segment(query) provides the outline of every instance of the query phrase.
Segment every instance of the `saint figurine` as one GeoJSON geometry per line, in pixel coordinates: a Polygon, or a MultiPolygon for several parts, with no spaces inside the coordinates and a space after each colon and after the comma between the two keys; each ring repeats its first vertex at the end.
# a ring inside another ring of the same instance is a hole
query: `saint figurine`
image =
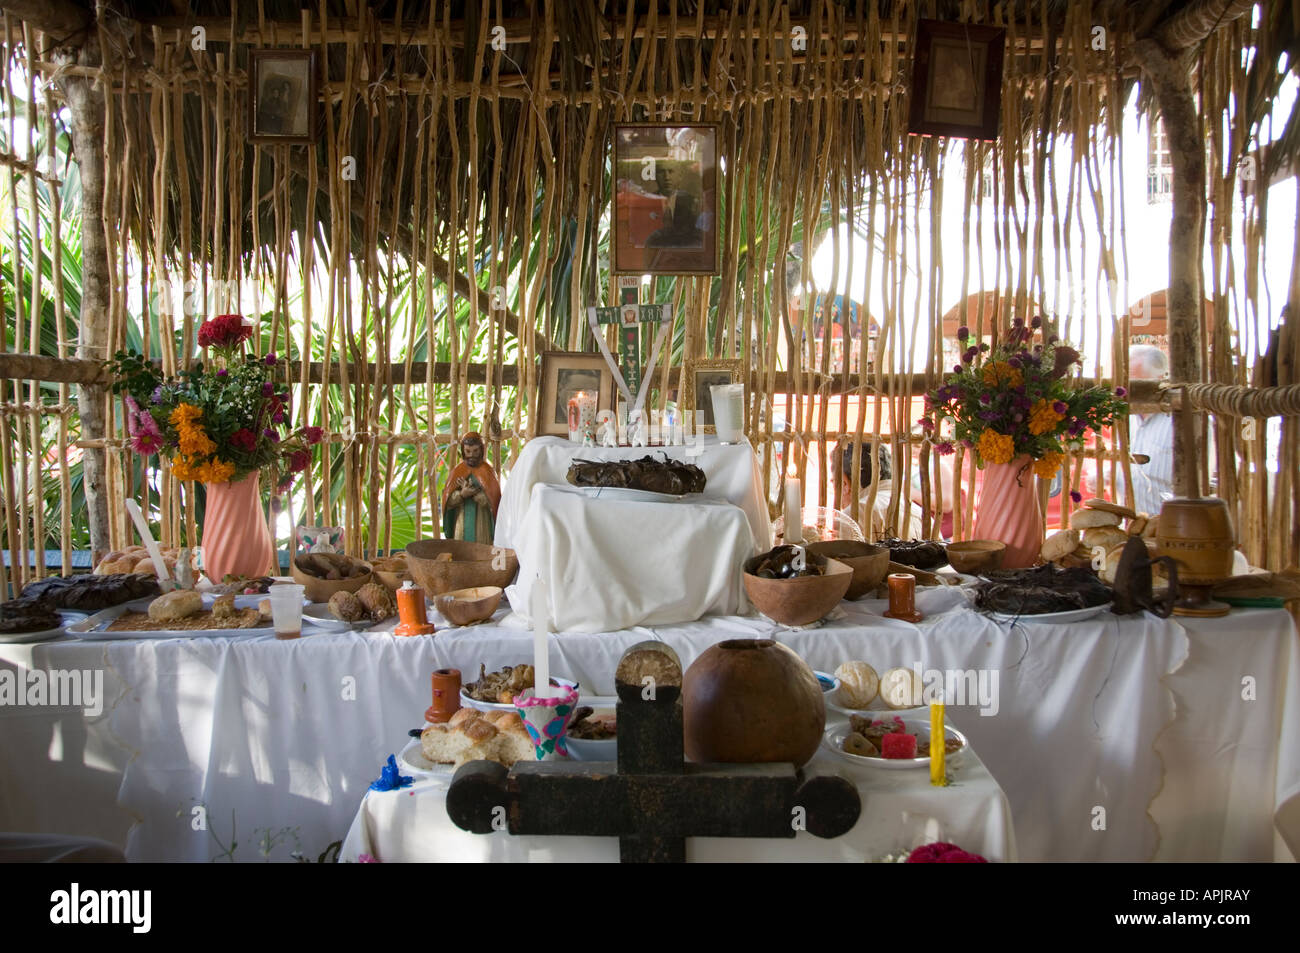
{"type": "Polygon", "coordinates": [[[443,532],[446,537],[482,543],[492,543],[501,492],[495,471],[485,460],[485,445],[481,435],[470,431],[461,438],[460,445],[462,460],[451,472],[442,498],[443,514],[443,532]]]}

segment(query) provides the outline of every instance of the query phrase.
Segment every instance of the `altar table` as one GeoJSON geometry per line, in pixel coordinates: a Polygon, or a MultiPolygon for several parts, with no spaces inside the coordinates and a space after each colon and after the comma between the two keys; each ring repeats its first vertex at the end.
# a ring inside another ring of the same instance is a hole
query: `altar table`
{"type": "MultiPolygon", "coordinates": [[[[687,838],[687,860],[705,862],[864,862],[907,853],[919,844],[940,841],[955,843],[996,863],[1016,860],[1015,843],[1009,807],[1003,792],[973,750],[965,752],[948,767],[953,787],[931,787],[928,767],[904,770],[863,767],[845,762],[822,748],[804,770],[807,776],[837,772],[857,784],[863,809],[856,825],[844,836],[824,840],[804,831],[791,838],[687,838]]],[[[619,844],[616,838],[566,836],[515,836],[503,831],[482,835],[466,832],[453,825],[446,812],[446,797],[453,771],[448,765],[445,776],[415,778],[411,787],[385,792],[367,791],[340,853],[340,861],[355,862],[365,856],[381,862],[618,862],[619,844]]]]}
{"type": "MultiPolygon", "coordinates": [[[[1300,853],[1300,664],[1292,618],[1282,610],[1238,610],[1220,620],[1101,617],[1069,625],[1001,625],[964,606],[961,591],[924,591],[919,602],[928,617],[917,626],[881,618],[882,602],[841,603],[842,616],[819,627],[791,631],[756,615],[707,617],[697,623],[609,632],[551,635],[551,671],[576,678],[589,693],[613,694],[613,670],[625,649],[647,637],[664,640],[688,666],[707,646],[729,637],[776,637],[824,672],[847,659],[865,659],[881,671],[898,665],[952,673],[968,697],[948,709],[1009,801],[1018,856],[1026,860],[1104,861],[1187,860],[1259,861],[1288,856],[1275,831],[1300,853]]],[[[323,634],[283,643],[269,638],[88,642],[68,638],[34,645],[0,645],[0,671],[88,669],[103,674],[103,712],[0,704],[0,830],[87,835],[121,845],[134,860],[287,859],[294,848],[313,858],[347,832],[369,785],[430,702],[429,675],[436,668],[457,667],[471,680],[480,670],[531,660],[531,633],[503,607],[491,623],[407,640],[383,632],[323,634]]]]}
{"type": "Polygon", "coordinates": [[[552,627],[563,632],[590,632],[693,620],[708,614],[725,615],[749,611],[742,580],[742,563],[758,552],[744,511],[723,500],[652,502],[624,498],[617,490],[538,484],[533,488],[516,551],[520,563],[517,581],[505,591],[512,608],[523,617],[530,617],[532,585],[538,576],[547,582],[552,627]]]}
{"type": "Polygon", "coordinates": [[[585,447],[560,437],[546,436],[530,440],[524,447],[504,482],[494,541],[498,545],[513,548],[520,542],[521,529],[528,512],[534,487],[539,484],[565,484],[569,465],[575,458],[592,461],[639,459],[648,455],[695,463],[706,475],[704,498],[730,502],[741,508],[748,519],[757,551],[765,550],[771,546],[771,525],[757,457],[749,442],[723,446],[715,436],[704,436],[702,444],[695,447],[677,446],[647,447],[585,447]]]}

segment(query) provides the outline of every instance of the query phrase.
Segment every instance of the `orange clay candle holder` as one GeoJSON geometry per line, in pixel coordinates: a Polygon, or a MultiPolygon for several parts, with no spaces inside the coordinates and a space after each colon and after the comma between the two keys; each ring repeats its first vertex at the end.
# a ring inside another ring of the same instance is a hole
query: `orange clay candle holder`
{"type": "Polygon", "coordinates": [[[457,669],[441,669],[433,672],[431,677],[432,705],[426,710],[425,717],[430,724],[445,724],[461,707],[459,696],[461,687],[461,672],[457,669]]]}
{"type": "Polygon", "coordinates": [[[905,573],[892,573],[887,578],[889,597],[889,607],[884,616],[914,623],[921,621],[923,617],[915,608],[915,597],[916,577],[905,573]]]}
{"type": "Polygon", "coordinates": [[[430,635],[436,633],[436,627],[428,622],[423,588],[415,586],[408,581],[402,588],[396,591],[396,598],[400,623],[395,627],[395,635],[402,636],[430,635]]]}

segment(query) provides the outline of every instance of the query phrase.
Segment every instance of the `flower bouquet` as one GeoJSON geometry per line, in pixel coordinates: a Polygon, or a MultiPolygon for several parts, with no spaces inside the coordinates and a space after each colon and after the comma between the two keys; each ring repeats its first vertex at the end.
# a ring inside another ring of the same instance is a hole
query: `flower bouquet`
{"type": "Polygon", "coordinates": [[[270,563],[270,539],[265,519],[260,517],[259,477],[266,470],[277,493],[288,492],[295,476],[311,463],[310,447],[323,439],[321,428],[305,427],[284,435],[290,410],[290,394],[274,381],[277,359],[273,353],[261,359],[244,353],[244,345],[253,332],[238,315],[221,315],[201,324],[197,342],[214,356],[170,378],[138,354],[120,351],[109,367],[115,378],[111,391],[124,396],[129,448],[144,456],[158,455],[169,460],[173,474],[182,480],[203,482],[207,490],[204,535],[204,564],[209,576],[219,583],[229,567],[233,575],[259,575],[270,563]],[[209,539],[213,526],[229,522],[231,533],[255,511],[265,540],[233,539],[230,554],[235,561],[223,568],[224,540],[209,539]]]}
{"type": "Polygon", "coordinates": [[[1041,334],[1042,318],[1036,317],[1027,325],[1017,317],[997,347],[974,343],[966,326],[958,329],[957,338],[962,350],[961,361],[941,386],[925,395],[926,416],[919,423],[940,454],[953,453],[953,440],[975,451],[980,467],[987,470],[974,530],[976,538],[999,539],[1009,544],[1003,564],[1008,569],[1034,564],[1041,544],[1041,519],[1032,481],[1023,480],[1029,470],[1042,479],[1053,479],[1068,452],[1083,450],[1086,430],[1099,431],[1127,412],[1124,388],[1074,387],[1067,377],[1081,358],[1079,352],[1049,335],[1043,343],[1031,343],[1041,334]],[[952,421],[952,435],[938,433],[940,422],[952,421]]]}

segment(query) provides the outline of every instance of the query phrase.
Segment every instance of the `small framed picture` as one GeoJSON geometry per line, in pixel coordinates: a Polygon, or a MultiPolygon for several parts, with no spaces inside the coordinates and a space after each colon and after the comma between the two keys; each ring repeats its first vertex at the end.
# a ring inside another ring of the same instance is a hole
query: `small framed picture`
{"type": "Polygon", "coordinates": [[[695,421],[703,425],[703,433],[716,434],[716,422],[714,417],[711,386],[743,381],[741,360],[737,359],[688,359],[683,368],[684,379],[681,386],[682,406],[684,411],[693,412],[695,421]]]}
{"type": "Polygon", "coordinates": [[[549,435],[568,437],[568,402],[570,397],[579,392],[597,395],[597,412],[604,409],[614,409],[614,395],[616,388],[612,373],[601,354],[584,352],[546,351],[541,356],[537,412],[538,422],[536,432],[538,436],[549,435]]]}
{"type": "Polygon", "coordinates": [[[1003,65],[1006,36],[1005,28],[922,19],[918,23],[910,101],[909,132],[913,134],[992,140],[998,138],[1003,65]]]}
{"type": "Polygon", "coordinates": [[[717,124],[681,125],[653,124],[615,124],[613,128],[614,206],[614,234],[611,265],[614,274],[712,275],[719,273],[718,223],[717,124]]]}
{"type": "Polygon", "coordinates": [[[277,143],[311,143],[316,141],[318,129],[318,84],[316,52],[307,50],[268,49],[250,51],[249,74],[249,139],[256,142],[277,143]]]}

